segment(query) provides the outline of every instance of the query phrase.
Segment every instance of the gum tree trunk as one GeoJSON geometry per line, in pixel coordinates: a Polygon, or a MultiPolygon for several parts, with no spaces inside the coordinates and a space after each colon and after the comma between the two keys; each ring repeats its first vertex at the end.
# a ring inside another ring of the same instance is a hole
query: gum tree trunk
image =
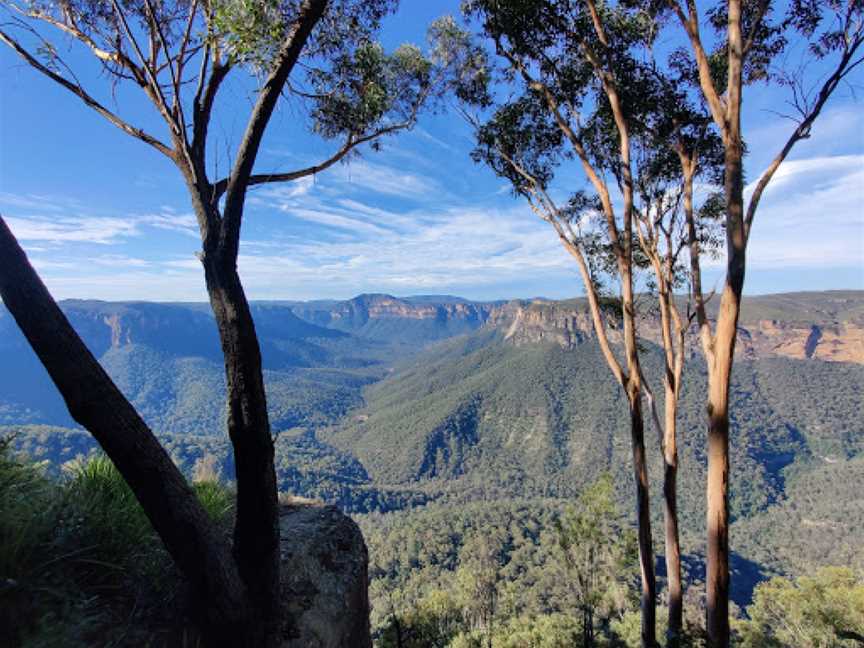
{"type": "Polygon", "coordinates": [[[212,524],[185,479],[134,408],[117,388],[69,323],[30,264],[4,220],[0,216],[0,295],[64,399],[72,417],[93,435],[129,485],[175,562],[191,583],[204,617],[201,624],[210,646],[254,646],[257,632],[252,622],[247,592],[227,544],[212,524]]]}
{"type": "Polygon", "coordinates": [[[637,494],[636,506],[641,582],[640,606],[641,610],[641,638],[642,646],[652,648],[656,647],[656,584],[650,515],[650,503],[647,466],[644,439],[644,425],[641,407],[641,394],[638,388],[628,387],[628,398],[631,422],[631,439],[634,475],[637,494]]]}
{"type": "Polygon", "coordinates": [[[276,623],[278,611],[279,587],[279,539],[277,489],[274,461],[274,448],[270,430],[262,372],[260,348],[249,306],[235,267],[222,264],[217,254],[216,259],[204,258],[206,284],[218,330],[224,359],[227,391],[227,429],[234,449],[237,498],[233,551],[241,577],[246,585],[255,608],[262,617],[261,621],[269,627],[276,623]]]}
{"type": "Polygon", "coordinates": [[[682,585],[677,504],[677,480],[678,462],[676,436],[677,395],[667,385],[665,397],[664,464],[663,492],[664,496],[665,556],[668,584],[668,600],[669,614],[667,638],[668,648],[675,648],[679,645],[683,622],[683,589],[682,585]]]}

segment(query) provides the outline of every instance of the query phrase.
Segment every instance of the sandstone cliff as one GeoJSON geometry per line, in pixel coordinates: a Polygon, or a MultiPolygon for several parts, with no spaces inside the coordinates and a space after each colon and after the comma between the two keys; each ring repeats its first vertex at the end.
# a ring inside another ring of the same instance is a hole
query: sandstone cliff
{"type": "MultiPolygon", "coordinates": [[[[799,359],[813,359],[864,364],[864,322],[859,315],[820,313],[810,321],[802,320],[801,314],[787,320],[769,319],[757,319],[758,311],[749,317],[742,317],[735,354],[744,358],[785,357],[799,359]]],[[[536,300],[531,302],[516,301],[492,310],[485,325],[497,327],[504,333],[505,339],[517,345],[533,343],[553,342],[566,349],[594,338],[593,324],[586,304],[582,299],[558,302],[536,300]]],[[[662,339],[657,316],[645,316],[637,323],[640,338],[659,344],[662,339]]],[[[688,333],[688,351],[691,356],[699,353],[699,343],[695,325],[688,333]]],[[[609,338],[614,343],[620,343],[621,336],[619,324],[611,318],[609,338]]]]}

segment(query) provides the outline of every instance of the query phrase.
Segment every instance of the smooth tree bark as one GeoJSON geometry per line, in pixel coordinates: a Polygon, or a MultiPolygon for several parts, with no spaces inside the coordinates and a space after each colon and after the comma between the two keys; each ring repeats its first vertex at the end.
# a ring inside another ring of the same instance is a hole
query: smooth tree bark
{"type": "MultiPolygon", "coordinates": [[[[697,66],[699,83],[704,100],[722,139],[724,151],[724,170],[723,181],[726,235],[726,275],[713,330],[705,309],[705,299],[702,293],[698,242],[695,238],[695,228],[691,227],[691,248],[692,286],[703,350],[708,367],[707,427],[707,451],[708,469],[706,493],[707,514],[706,621],[709,643],[713,647],[725,648],[730,643],[729,608],[729,514],[728,510],[729,458],[729,389],[745,275],[747,245],[750,231],[761,196],[774,174],[797,142],[810,136],[812,126],[829,98],[843,80],[863,60],[857,55],[864,40],[864,12],[858,2],[851,0],[836,12],[840,38],[820,43],[824,53],[838,52],[838,59],[814,98],[796,93],[794,103],[798,124],[768,168],[761,175],[748,203],[745,207],[743,158],[745,149],[741,126],[741,116],[747,56],[757,46],[771,2],[764,0],[754,6],[754,13],[748,16],[749,27],[745,35],[744,12],[748,8],[739,0],[729,0],[725,5],[726,16],[725,41],[726,69],[725,88],[718,88],[702,38],[696,2],[688,0],[685,7],[676,0],[671,0],[670,6],[685,32],[697,66]]],[[[791,16],[793,20],[805,17],[805,13],[820,18],[843,3],[822,7],[793,6],[791,16]]]]}
{"type": "Polygon", "coordinates": [[[679,646],[683,623],[683,596],[677,504],[677,482],[678,464],[677,441],[677,417],[685,354],[686,319],[682,318],[675,300],[674,288],[680,279],[678,275],[678,259],[686,241],[677,235],[679,206],[677,198],[671,206],[661,197],[654,206],[650,200],[644,200],[645,205],[637,220],[637,231],[641,249],[648,259],[656,281],[663,357],[664,410],[661,423],[652,391],[646,380],[645,386],[652,417],[657,430],[664,463],[663,486],[665,553],[668,594],[667,644],[670,648],[679,646]]]}

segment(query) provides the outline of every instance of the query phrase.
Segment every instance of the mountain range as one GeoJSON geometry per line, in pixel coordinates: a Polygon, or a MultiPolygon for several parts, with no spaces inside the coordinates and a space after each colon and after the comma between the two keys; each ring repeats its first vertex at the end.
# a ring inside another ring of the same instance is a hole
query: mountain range
{"type": "MultiPolygon", "coordinates": [[[[568,499],[604,471],[612,471],[623,504],[632,491],[626,411],[623,398],[597,348],[583,299],[476,302],[448,296],[397,297],[372,293],[344,301],[260,302],[251,305],[262,350],[281,489],[336,502],[352,512],[385,511],[412,516],[411,507],[428,502],[469,502],[507,498],[568,499]]],[[[791,572],[799,566],[862,561],[855,548],[864,532],[864,503],[854,487],[864,472],[864,291],[837,291],[747,297],[744,302],[732,391],[732,506],[739,557],[765,570],[791,572]]],[[[74,327],[186,472],[208,457],[227,480],[233,476],[233,459],[224,431],[224,376],[215,326],[207,304],[71,301],[59,304],[74,327]]],[[[16,432],[16,446],[55,467],[94,448],[91,437],[75,427],[54,387],[7,311],[0,309],[0,432],[16,432]]],[[[694,334],[691,338],[681,406],[681,514],[685,552],[698,552],[703,521],[705,369],[694,334]]],[[[647,307],[639,322],[648,380],[659,384],[658,318],[647,307]]],[[[662,473],[657,440],[650,433],[648,448],[654,482],[662,473]]],[[[653,486],[653,511],[662,511],[659,485],[653,486]]],[[[609,314],[613,344],[618,340],[614,314],[609,314]]]]}

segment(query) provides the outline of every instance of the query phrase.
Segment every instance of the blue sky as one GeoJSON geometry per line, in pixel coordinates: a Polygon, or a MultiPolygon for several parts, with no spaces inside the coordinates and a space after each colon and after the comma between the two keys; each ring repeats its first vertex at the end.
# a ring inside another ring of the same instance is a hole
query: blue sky
{"type": "MultiPolygon", "coordinates": [[[[471,137],[461,119],[453,112],[424,116],[415,131],[387,139],[381,152],[364,151],[362,157],[296,183],[260,186],[249,194],[239,269],[252,299],[346,298],[365,291],[397,294],[448,293],[481,299],[545,296],[557,298],[581,294],[578,275],[550,229],[508,192],[504,182],[470,160],[471,137]]],[[[186,192],[171,162],[114,128],[68,93],[21,64],[7,48],[0,49],[0,210],[56,298],[205,300],[201,268],[194,254],[200,245],[186,192]]],[[[818,122],[812,138],[797,147],[764,196],[751,239],[746,290],[755,293],[809,289],[864,288],[864,109],[845,88],[818,122]]],[[[324,159],[336,144],[307,136],[300,107],[287,104],[269,126],[258,168],[286,170],[324,159]]],[[[754,86],[746,96],[746,130],[751,152],[746,170],[754,180],[788,135],[790,124],[767,111],[778,99],[777,92],[754,86]]],[[[381,33],[386,46],[423,41],[426,25],[437,16],[458,10],[458,2],[407,2],[381,33]]],[[[222,115],[211,129],[222,149],[241,132],[250,98],[242,83],[226,87],[222,115]]],[[[158,118],[133,90],[120,89],[112,99],[104,80],[94,74],[81,76],[108,103],[135,122],[159,130],[158,118]]],[[[707,269],[709,284],[721,278],[717,264],[707,269]]]]}

